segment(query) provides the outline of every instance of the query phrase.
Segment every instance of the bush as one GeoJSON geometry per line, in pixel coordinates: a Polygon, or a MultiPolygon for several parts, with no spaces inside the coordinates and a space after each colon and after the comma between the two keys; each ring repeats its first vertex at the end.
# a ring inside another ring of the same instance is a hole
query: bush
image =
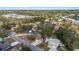
{"type": "Polygon", "coordinates": [[[31,51],[31,49],[30,48],[26,46],[22,46],[22,51],[31,51]]]}

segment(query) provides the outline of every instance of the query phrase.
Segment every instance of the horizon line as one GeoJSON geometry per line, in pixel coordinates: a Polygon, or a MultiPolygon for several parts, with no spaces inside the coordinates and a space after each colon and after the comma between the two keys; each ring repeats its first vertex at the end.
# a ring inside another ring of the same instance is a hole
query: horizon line
{"type": "Polygon", "coordinates": [[[79,7],[0,7],[0,10],[79,10],[79,7]]]}

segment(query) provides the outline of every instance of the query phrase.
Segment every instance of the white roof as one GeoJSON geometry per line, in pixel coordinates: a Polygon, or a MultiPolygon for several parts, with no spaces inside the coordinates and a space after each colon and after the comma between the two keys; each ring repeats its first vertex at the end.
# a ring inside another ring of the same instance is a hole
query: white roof
{"type": "Polygon", "coordinates": [[[74,49],[74,51],[79,51],[79,49],[74,49]]]}
{"type": "Polygon", "coordinates": [[[52,47],[57,48],[60,43],[61,42],[57,39],[54,38],[50,38],[46,40],[48,41],[48,47],[50,48],[54,48],[52,47]]]}
{"type": "Polygon", "coordinates": [[[31,43],[31,45],[35,46],[43,42],[41,41],[43,40],[38,40],[36,39],[35,41],[31,43]]]}
{"type": "Polygon", "coordinates": [[[16,41],[12,43],[11,42],[11,46],[14,46],[20,44],[20,42],[16,41]]]}
{"type": "Polygon", "coordinates": [[[0,41],[2,41],[2,38],[0,36],[0,41]]]}

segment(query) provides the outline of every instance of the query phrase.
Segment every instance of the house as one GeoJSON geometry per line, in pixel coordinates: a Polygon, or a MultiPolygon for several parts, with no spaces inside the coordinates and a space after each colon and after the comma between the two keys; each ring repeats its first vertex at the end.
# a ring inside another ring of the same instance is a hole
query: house
{"type": "Polygon", "coordinates": [[[74,51],[79,51],[79,49],[74,49],[74,51]]]}
{"type": "Polygon", "coordinates": [[[0,43],[0,51],[4,51],[12,47],[11,46],[9,43],[8,43],[0,43]]]}
{"type": "Polygon", "coordinates": [[[44,41],[42,40],[40,40],[36,39],[35,41],[31,43],[31,45],[36,46],[44,41]]]}
{"type": "Polygon", "coordinates": [[[17,41],[13,42],[11,44],[12,48],[13,47],[21,43],[17,41]]]}
{"type": "Polygon", "coordinates": [[[46,42],[48,42],[48,47],[49,47],[51,51],[56,51],[56,48],[59,46],[60,42],[58,39],[54,38],[46,38],[46,42]]]}
{"type": "Polygon", "coordinates": [[[3,42],[0,42],[0,51],[6,51],[6,50],[10,51],[15,50],[15,51],[20,49],[19,48],[20,46],[21,48],[21,43],[12,39],[8,37],[4,38],[3,42]],[[17,47],[18,47],[18,48],[17,48],[17,47]]]}
{"type": "Polygon", "coordinates": [[[31,43],[31,45],[36,46],[42,43],[43,41],[43,40],[40,34],[37,34],[36,37],[35,41],[31,43]]]}
{"type": "Polygon", "coordinates": [[[0,36],[0,42],[4,41],[3,40],[2,36],[1,38],[0,36]]]}

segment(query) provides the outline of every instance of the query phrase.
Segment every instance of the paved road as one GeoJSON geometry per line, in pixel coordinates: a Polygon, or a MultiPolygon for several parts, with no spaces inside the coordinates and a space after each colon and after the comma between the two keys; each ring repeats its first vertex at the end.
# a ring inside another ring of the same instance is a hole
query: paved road
{"type": "Polygon", "coordinates": [[[12,39],[20,42],[24,44],[23,45],[27,46],[33,51],[43,51],[43,50],[32,45],[31,45],[27,42],[21,38],[20,38],[14,35],[16,34],[12,33],[11,32],[10,38],[12,38],[12,39]]]}

